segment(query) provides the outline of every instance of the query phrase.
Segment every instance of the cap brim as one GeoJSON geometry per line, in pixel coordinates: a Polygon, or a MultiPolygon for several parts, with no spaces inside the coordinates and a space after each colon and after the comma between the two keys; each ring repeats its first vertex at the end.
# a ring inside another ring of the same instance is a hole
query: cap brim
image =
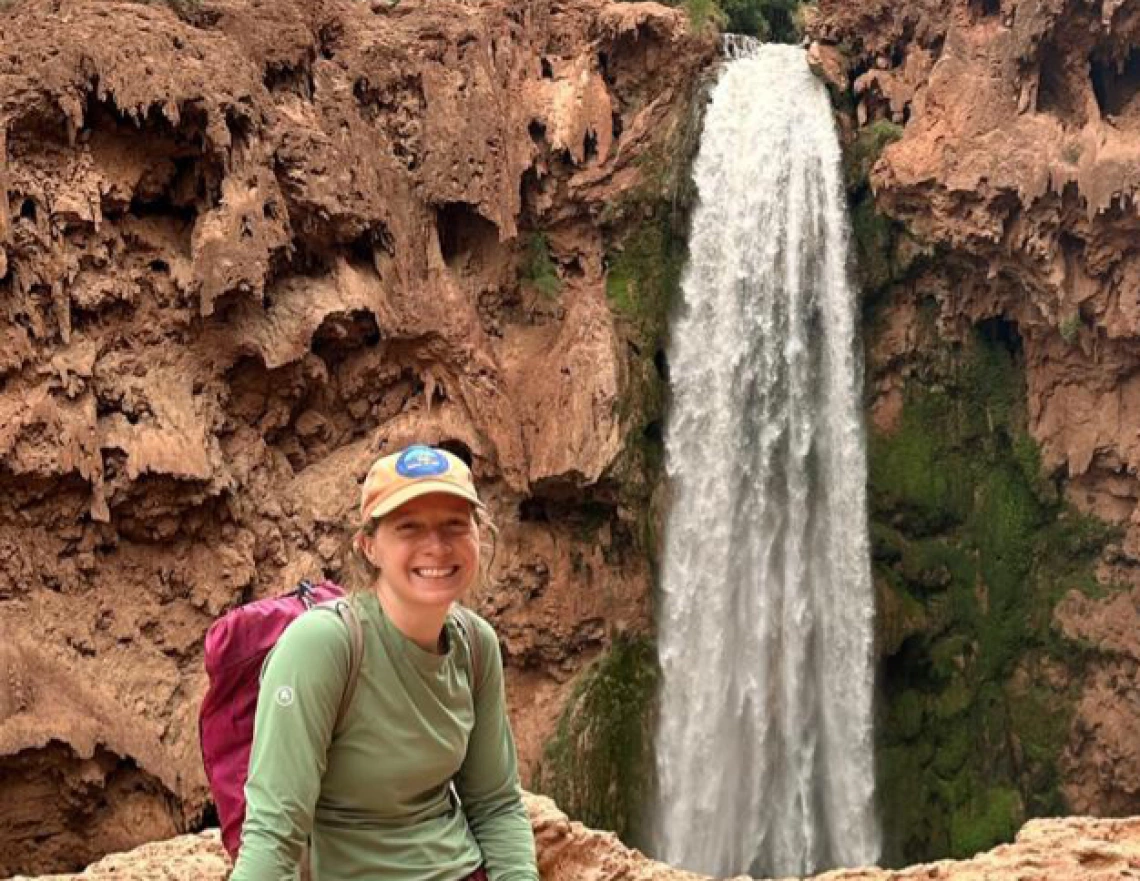
{"type": "Polygon", "coordinates": [[[370,513],[367,519],[375,519],[385,516],[413,499],[426,495],[436,493],[446,494],[462,498],[479,508],[484,508],[483,504],[475,493],[449,482],[426,479],[422,479],[402,488],[380,502],[376,506],[370,513]]]}

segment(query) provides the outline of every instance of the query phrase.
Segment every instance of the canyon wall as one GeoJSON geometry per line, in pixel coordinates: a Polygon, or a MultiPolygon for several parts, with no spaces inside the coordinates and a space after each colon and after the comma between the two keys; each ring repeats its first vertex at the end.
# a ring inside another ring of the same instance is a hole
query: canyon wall
{"type": "Polygon", "coordinates": [[[197,743],[196,711],[205,686],[200,647],[205,628],[227,608],[339,570],[361,478],[374,457],[415,440],[441,444],[470,459],[500,528],[493,578],[470,601],[493,621],[502,639],[521,754],[528,775],[553,729],[573,675],[615,639],[640,646],[647,631],[662,393],[658,341],[673,274],[677,166],[686,153],[693,85],[716,51],[713,38],[692,36],[682,12],[653,4],[544,0],[134,3],[22,0],[0,10],[0,303],[0,874],[75,869],[107,853],[197,827],[208,803],[197,743]]]}
{"type": "MultiPolygon", "coordinates": [[[[416,439],[445,445],[470,459],[501,529],[492,579],[471,600],[500,631],[524,770],[574,814],[628,834],[644,791],[655,662],[650,630],[651,562],[659,528],[664,321],[683,257],[686,161],[696,144],[701,73],[715,59],[713,36],[694,34],[682,12],[655,4],[576,0],[451,0],[151,3],[20,0],[0,10],[0,301],[0,859],[0,875],[72,870],[103,855],[209,823],[196,731],[204,629],[227,608],[339,570],[359,482],[373,457],[416,439]]],[[[814,63],[830,84],[843,130],[865,319],[873,540],[881,670],[879,772],[891,862],[973,852],[1011,838],[1025,817],[1051,813],[1140,814],[1140,414],[1139,357],[1140,9],[1119,0],[821,0],[809,26],[814,63]]]]}
{"type": "Polygon", "coordinates": [[[848,183],[864,293],[872,516],[881,662],[880,779],[889,860],[900,863],[934,853],[965,855],[1011,837],[1026,815],[1140,813],[1140,491],[1139,302],[1140,278],[1140,6],[1115,0],[915,0],[907,2],[821,0],[810,25],[813,62],[831,85],[848,146],[848,183]]]}

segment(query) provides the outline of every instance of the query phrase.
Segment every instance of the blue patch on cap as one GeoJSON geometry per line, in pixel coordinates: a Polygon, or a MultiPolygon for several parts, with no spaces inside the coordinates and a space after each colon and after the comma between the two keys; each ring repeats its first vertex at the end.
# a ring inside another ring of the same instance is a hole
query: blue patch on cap
{"type": "Polygon", "coordinates": [[[400,456],[395,466],[398,474],[407,478],[417,478],[435,476],[445,473],[449,470],[450,464],[445,456],[439,451],[430,447],[418,445],[407,448],[400,456]]]}

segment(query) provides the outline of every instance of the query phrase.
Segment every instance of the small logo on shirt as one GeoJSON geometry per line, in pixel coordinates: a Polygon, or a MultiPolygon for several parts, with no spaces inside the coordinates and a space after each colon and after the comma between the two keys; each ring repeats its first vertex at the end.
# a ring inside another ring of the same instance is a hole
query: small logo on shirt
{"type": "Polygon", "coordinates": [[[295,694],[293,689],[289,686],[280,686],[275,693],[275,700],[278,705],[282,707],[290,707],[295,701],[295,694]]]}

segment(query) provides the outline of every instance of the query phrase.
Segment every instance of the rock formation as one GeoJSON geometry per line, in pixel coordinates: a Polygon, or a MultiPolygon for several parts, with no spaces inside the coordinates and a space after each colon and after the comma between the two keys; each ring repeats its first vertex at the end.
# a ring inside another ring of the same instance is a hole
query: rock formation
{"type": "MultiPolygon", "coordinates": [[[[1119,881],[1140,877],[1140,820],[1093,820],[1072,818],[1034,821],[1022,830],[1015,843],[961,862],[944,861],[896,872],[877,869],[839,870],[815,877],[820,881],[991,881],[1025,879],[1036,881],[1119,881]]],[[[699,881],[704,877],[666,866],[622,845],[613,834],[594,831],[568,819],[548,798],[529,796],[527,801],[537,845],[539,866],[543,881],[699,881]]],[[[133,852],[108,857],[79,874],[42,876],[37,881],[153,881],[223,881],[230,867],[215,830],[142,846],[133,852]]],[[[21,876],[11,881],[33,881],[21,876]]]]}
{"type": "Polygon", "coordinates": [[[656,381],[653,345],[638,323],[652,292],[636,277],[607,292],[607,269],[621,264],[669,177],[697,71],[712,59],[713,41],[691,35],[681,12],[652,4],[502,0],[486,3],[214,0],[156,3],[21,0],[0,10],[0,285],[5,313],[0,335],[0,873],[78,867],[106,852],[173,835],[199,820],[207,800],[197,749],[196,709],[205,685],[200,656],[203,631],[226,608],[338,569],[359,481],[375,455],[414,440],[443,444],[470,458],[501,528],[494,580],[472,602],[495,622],[504,642],[523,763],[532,765],[557,716],[569,678],[616,633],[648,628],[649,556],[644,545],[654,436],[651,413],[627,403],[656,381]]]}
{"type": "Polygon", "coordinates": [[[947,821],[993,837],[997,815],[1060,811],[1115,814],[1140,812],[1140,648],[1133,635],[1140,630],[1140,402],[1137,394],[1140,264],[1140,6],[1115,0],[916,0],[905,2],[821,0],[811,27],[816,66],[833,87],[848,130],[855,222],[867,295],[868,377],[876,522],[887,689],[895,689],[887,725],[915,745],[956,718],[969,729],[941,743],[918,766],[941,762],[942,805],[968,800],[953,756],[992,748],[994,778],[1014,781],[1003,797],[1012,812],[983,797],[947,821]],[[990,477],[976,480],[970,462],[984,461],[990,477]],[[904,666],[923,683],[906,685],[904,666]],[[1004,724],[986,707],[1003,708],[1004,724]]]}

